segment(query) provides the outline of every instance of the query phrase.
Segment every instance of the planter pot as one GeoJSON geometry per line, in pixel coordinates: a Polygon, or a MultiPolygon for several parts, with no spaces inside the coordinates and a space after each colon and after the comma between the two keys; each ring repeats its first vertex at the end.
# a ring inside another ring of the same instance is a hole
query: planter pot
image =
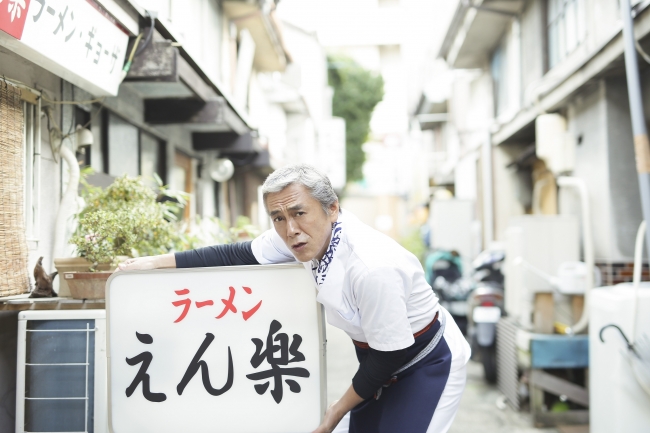
{"type": "Polygon", "coordinates": [[[105,288],[106,282],[113,272],[109,271],[100,272],[67,272],[63,274],[63,278],[68,284],[71,295],[74,299],[105,299],[105,288]]]}
{"type": "MultiPolygon", "coordinates": [[[[68,281],[62,276],[66,273],[71,272],[87,272],[92,264],[84,258],[78,257],[72,258],[54,258],[54,264],[59,274],[59,284],[58,295],[61,297],[70,297],[71,293],[69,288],[68,281]]],[[[106,264],[102,264],[97,267],[97,271],[113,271],[117,267],[106,264]]]]}

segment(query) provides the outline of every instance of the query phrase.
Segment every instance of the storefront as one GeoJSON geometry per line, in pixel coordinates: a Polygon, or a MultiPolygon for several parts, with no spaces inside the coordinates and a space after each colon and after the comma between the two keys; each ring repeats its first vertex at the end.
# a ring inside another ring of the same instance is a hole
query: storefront
{"type": "MultiPolygon", "coordinates": [[[[73,216],[78,210],[76,175],[81,168],[91,167],[95,173],[86,180],[104,188],[120,175],[141,176],[150,186],[156,186],[155,175],[171,187],[187,192],[190,198],[183,216],[188,222],[196,216],[234,221],[239,214],[256,217],[257,189],[269,167],[268,154],[261,148],[244,111],[235,105],[214,78],[214,71],[202,68],[206,63],[192,56],[200,50],[189,43],[183,44],[176,39],[166,20],[158,20],[135,3],[85,0],[29,0],[0,2],[0,196],[0,386],[1,406],[9,409],[0,413],[0,431],[14,431],[16,416],[31,424],[52,409],[74,418],[91,416],[101,425],[106,408],[95,405],[94,414],[71,403],[41,406],[28,404],[30,389],[19,388],[24,395],[16,395],[17,322],[19,310],[85,310],[69,313],[81,320],[102,321],[104,302],[62,298],[28,299],[28,292],[34,288],[33,270],[40,256],[46,273],[54,271],[53,259],[75,254],[67,242],[74,229],[73,216]],[[217,158],[227,160],[231,155],[236,169],[226,178],[212,176],[217,158]],[[24,412],[13,413],[17,401],[22,401],[24,412]],[[237,144],[242,135],[249,147],[237,144]]],[[[221,49],[229,32],[228,18],[220,8],[211,11],[210,19],[225,31],[213,36],[218,68],[234,70],[222,61],[233,54],[221,49]]],[[[59,290],[57,277],[53,289],[59,290]]]]}

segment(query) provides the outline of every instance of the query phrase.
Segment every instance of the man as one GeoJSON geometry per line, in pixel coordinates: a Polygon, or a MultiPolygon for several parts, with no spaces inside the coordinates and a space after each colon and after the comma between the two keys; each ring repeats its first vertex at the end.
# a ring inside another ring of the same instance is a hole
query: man
{"type": "Polygon", "coordinates": [[[445,433],[449,428],[457,410],[465,383],[465,367],[470,354],[469,347],[450,315],[442,308],[425,279],[424,272],[417,258],[390,238],[361,223],[354,215],[340,209],[338,199],[327,177],[311,166],[300,164],[278,169],[268,177],[263,186],[264,203],[275,227],[250,242],[210,247],[185,252],[128,260],[119,266],[123,270],[264,264],[300,261],[313,274],[318,292],[317,300],[325,306],[328,323],[345,331],[353,340],[360,366],[345,394],[327,409],[323,422],[313,433],[345,432],[356,433],[445,433]]]}

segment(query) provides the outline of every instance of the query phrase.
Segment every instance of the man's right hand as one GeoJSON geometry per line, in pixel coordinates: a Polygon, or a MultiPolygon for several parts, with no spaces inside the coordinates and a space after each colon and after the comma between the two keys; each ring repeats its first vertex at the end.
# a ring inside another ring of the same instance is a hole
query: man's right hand
{"type": "Polygon", "coordinates": [[[121,271],[142,270],[149,270],[163,268],[175,268],[176,264],[175,257],[173,253],[162,255],[134,258],[130,258],[119,264],[115,272],[121,271]]]}

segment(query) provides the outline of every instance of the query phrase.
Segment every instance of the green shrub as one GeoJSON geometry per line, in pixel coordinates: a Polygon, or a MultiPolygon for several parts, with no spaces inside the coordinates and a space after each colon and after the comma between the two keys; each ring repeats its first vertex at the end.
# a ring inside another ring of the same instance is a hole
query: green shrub
{"type": "MultiPolygon", "coordinates": [[[[154,255],[203,247],[210,245],[224,244],[253,238],[259,234],[259,229],[250,224],[250,219],[244,216],[238,217],[233,227],[228,227],[217,218],[197,218],[190,222],[177,220],[187,202],[187,195],[183,192],[172,191],[156,176],[158,187],[157,192],[145,184],[140,177],[133,178],[125,175],[116,179],[110,186],[105,189],[89,185],[83,176],[81,182],[84,186],[82,194],[86,204],[82,211],[77,215],[78,226],[70,242],[76,246],[78,255],[89,260],[93,269],[99,264],[115,264],[117,256],[128,256],[133,257],[154,255]]],[[[86,170],[85,175],[91,172],[86,170]]]]}
{"type": "Polygon", "coordinates": [[[75,245],[79,256],[88,259],[94,267],[98,264],[114,263],[117,256],[140,256],[166,253],[173,249],[178,240],[177,227],[174,223],[177,210],[185,204],[181,201],[169,201],[161,202],[157,200],[158,196],[151,188],[145,185],[140,177],[135,178],[124,176],[118,178],[106,189],[91,187],[87,184],[82,195],[87,204],[77,217],[78,227],[70,242],[75,245]]]}

